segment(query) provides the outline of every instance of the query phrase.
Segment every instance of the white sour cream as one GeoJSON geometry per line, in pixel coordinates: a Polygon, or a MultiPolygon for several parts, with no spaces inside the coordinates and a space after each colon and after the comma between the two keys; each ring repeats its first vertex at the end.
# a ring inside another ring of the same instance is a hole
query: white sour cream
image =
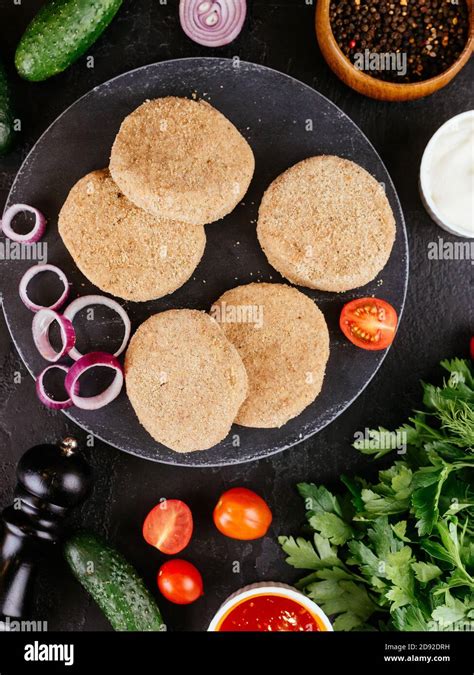
{"type": "Polygon", "coordinates": [[[447,121],[432,137],[425,150],[420,169],[420,184],[423,201],[431,217],[442,227],[453,234],[466,237],[474,237],[474,110],[458,115],[447,121]]]}

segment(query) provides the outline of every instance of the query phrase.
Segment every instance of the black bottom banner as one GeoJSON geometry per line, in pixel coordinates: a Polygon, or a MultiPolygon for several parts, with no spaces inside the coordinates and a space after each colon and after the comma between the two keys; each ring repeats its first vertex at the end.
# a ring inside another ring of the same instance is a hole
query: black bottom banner
{"type": "Polygon", "coordinates": [[[341,668],[369,673],[453,673],[457,675],[472,674],[473,634],[468,632],[450,633],[445,632],[435,633],[275,633],[269,634],[247,633],[84,633],[0,632],[0,675],[19,675],[25,673],[108,673],[112,672],[137,674],[167,670],[175,663],[181,669],[188,664],[193,668],[202,666],[204,656],[210,667],[212,663],[234,668],[241,665],[248,668],[258,661],[267,668],[273,665],[281,672],[293,662],[295,668],[302,669],[305,665],[318,672],[324,665],[339,673],[341,668]]]}

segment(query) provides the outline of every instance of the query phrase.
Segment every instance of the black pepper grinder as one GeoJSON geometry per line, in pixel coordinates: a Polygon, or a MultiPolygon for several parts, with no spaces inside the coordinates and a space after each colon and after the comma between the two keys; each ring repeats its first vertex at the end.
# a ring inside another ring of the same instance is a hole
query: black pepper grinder
{"type": "Polygon", "coordinates": [[[62,537],[64,529],[64,519],[70,509],[83,501],[90,489],[92,481],[91,468],[79,451],[77,441],[70,436],[57,445],[45,444],[32,447],[21,458],[17,467],[17,482],[13,503],[3,511],[0,527],[0,627],[8,631],[8,618],[18,620],[28,615],[38,565],[51,549],[62,537]]]}

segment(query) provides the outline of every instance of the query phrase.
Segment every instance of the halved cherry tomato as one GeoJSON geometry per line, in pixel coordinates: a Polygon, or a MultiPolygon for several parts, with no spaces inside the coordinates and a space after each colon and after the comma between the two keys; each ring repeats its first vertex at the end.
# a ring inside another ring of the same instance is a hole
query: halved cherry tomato
{"type": "Polygon", "coordinates": [[[171,499],[172,500],[164,500],[154,507],[147,516],[143,525],[143,535],[145,540],[151,545],[155,547],[163,553],[170,555],[175,555],[184,549],[188,544],[191,538],[193,530],[193,521],[192,514],[188,506],[183,501],[171,499]]]}
{"type": "Polygon", "coordinates": [[[381,350],[387,348],[393,341],[397,327],[398,319],[395,309],[386,301],[375,298],[363,298],[351,301],[344,306],[340,318],[340,327],[346,337],[355,345],[367,350],[381,350]]]}
{"type": "Polygon", "coordinates": [[[245,488],[234,488],[225,492],[220,498],[214,510],[213,517],[217,529],[223,534],[231,538],[242,540],[250,540],[257,539],[265,535],[272,521],[272,514],[266,502],[254,492],[245,488]]]}
{"type": "Polygon", "coordinates": [[[184,605],[192,603],[203,595],[203,581],[200,573],[194,565],[184,560],[178,559],[174,559],[163,564],[159,570],[157,578],[158,587],[164,597],[175,604],[184,605]]]}

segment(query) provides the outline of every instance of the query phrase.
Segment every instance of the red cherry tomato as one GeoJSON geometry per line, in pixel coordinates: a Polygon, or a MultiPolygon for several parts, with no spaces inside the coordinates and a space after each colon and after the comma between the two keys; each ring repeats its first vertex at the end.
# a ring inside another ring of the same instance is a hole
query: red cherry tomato
{"type": "Polygon", "coordinates": [[[234,488],[225,492],[220,498],[214,510],[213,518],[217,529],[223,534],[231,538],[242,540],[250,540],[257,539],[265,535],[272,521],[272,513],[264,500],[251,490],[244,488],[234,488]]]}
{"type": "Polygon", "coordinates": [[[380,350],[385,349],[393,342],[398,321],[396,310],[388,302],[375,298],[362,298],[351,301],[344,306],[340,318],[340,327],[344,334],[353,344],[366,350],[380,350]]]}
{"type": "Polygon", "coordinates": [[[174,559],[163,564],[159,570],[157,578],[158,587],[163,596],[171,602],[180,605],[190,604],[194,602],[203,595],[203,581],[200,573],[194,565],[184,560],[174,559]]]}
{"type": "Polygon", "coordinates": [[[470,342],[470,355],[472,360],[474,360],[474,336],[472,336],[470,342]]]}
{"type": "Polygon", "coordinates": [[[188,506],[181,500],[164,500],[154,507],[147,516],[143,525],[143,535],[145,540],[151,545],[155,547],[163,553],[170,555],[175,555],[184,549],[188,544],[191,538],[193,530],[193,521],[192,514],[188,506]]]}

